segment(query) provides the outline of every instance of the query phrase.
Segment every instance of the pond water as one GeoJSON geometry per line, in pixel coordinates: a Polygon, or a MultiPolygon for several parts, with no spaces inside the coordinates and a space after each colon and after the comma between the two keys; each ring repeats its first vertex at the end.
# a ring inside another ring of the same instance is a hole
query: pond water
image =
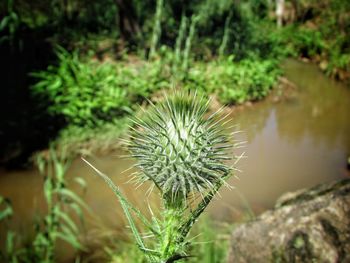
{"type": "MultiPolygon", "coordinates": [[[[346,166],[346,160],[350,153],[350,89],[341,84],[326,77],[314,66],[289,59],[283,66],[287,78],[296,85],[283,99],[276,100],[274,94],[264,101],[233,111],[230,116],[233,124],[239,124],[239,129],[245,132],[240,135],[242,140],[247,140],[246,148],[242,149],[247,157],[238,163],[238,168],[242,170],[238,175],[239,179],[233,177],[230,181],[231,185],[236,186],[234,190],[225,189],[221,190],[221,197],[217,198],[210,206],[209,213],[217,219],[226,219],[244,214],[250,210],[257,214],[266,209],[272,207],[277,198],[283,193],[344,177],[349,176],[346,166]]],[[[8,197],[12,200],[15,213],[14,223],[19,231],[25,233],[32,225],[34,214],[43,211],[45,207],[42,194],[42,178],[35,170],[25,171],[10,171],[0,170],[0,195],[8,197]]],[[[114,195],[107,186],[82,160],[78,159],[73,162],[67,177],[71,179],[75,176],[83,177],[87,182],[88,186],[84,199],[101,220],[90,220],[89,224],[95,223],[110,226],[116,229],[124,224],[121,214],[121,210],[114,195]]],[[[88,159],[99,169],[110,176],[139,207],[146,207],[144,200],[148,198],[145,194],[147,187],[142,187],[136,190],[135,186],[124,183],[129,179],[126,172],[122,173],[132,165],[132,161],[119,158],[122,152],[118,152],[107,156],[97,157],[88,159]]],[[[78,184],[71,183],[74,189],[79,189],[78,184]]],[[[4,233],[2,227],[0,234],[4,233]]]]}

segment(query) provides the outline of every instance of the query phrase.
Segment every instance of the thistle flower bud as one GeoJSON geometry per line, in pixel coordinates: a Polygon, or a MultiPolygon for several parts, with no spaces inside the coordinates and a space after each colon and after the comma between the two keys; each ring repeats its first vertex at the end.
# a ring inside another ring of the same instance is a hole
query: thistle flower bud
{"type": "Polygon", "coordinates": [[[232,149],[228,135],[217,112],[205,119],[209,102],[190,93],[175,93],[173,96],[158,104],[150,107],[143,119],[135,119],[136,126],[132,131],[128,147],[133,157],[137,159],[137,166],[141,170],[137,177],[141,183],[148,180],[152,180],[164,196],[171,197],[171,200],[186,199],[191,194],[197,193],[202,194],[213,189],[217,183],[222,182],[230,172],[230,168],[223,161],[230,158],[227,150],[232,149]]]}

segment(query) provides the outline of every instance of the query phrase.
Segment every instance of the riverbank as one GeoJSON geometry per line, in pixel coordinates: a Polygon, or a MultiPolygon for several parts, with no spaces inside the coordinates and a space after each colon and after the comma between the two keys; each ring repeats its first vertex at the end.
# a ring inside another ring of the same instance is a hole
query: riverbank
{"type": "Polygon", "coordinates": [[[272,30],[271,38],[275,41],[275,46],[279,53],[284,54],[307,61],[311,61],[319,66],[320,69],[328,76],[338,80],[342,81],[348,85],[350,84],[350,46],[349,37],[350,33],[349,29],[350,5],[340,0],[334,0],[330,1],[305,1],[301,3],[293,2],[293,4],[287,3],[285,7],[284,24],[281,28],[272,30]]]}
{"type": "MultiPolygon", "coordinates": [[[[232,107],[253,103],[267,97],[274,87],[281,91],[281,85],[287,85],[287,81],[279,81],[279,77],[282,73],[278,65],[278,60],[251,58],[236,62],[230,57],[209,62],[192,61],[186,70],[180,68],[172,62],[173,53],[167,53],[155,60],[147,61],[134,57],[128,58],[124,61],[117,61],[106,58],[102,61],[97,61],[93,58],[79,59],[64,51],[60,51],[61,62],[58,66],[48,71],[37,73],[38,83],[33,87],[37,97],[47,97],[55,103],[48,105],[47,110],[56,116],[60,116],[66,120],[67,124],[65,128],[61,130],[58,136],[52,143],[61,148],[72,157],[99,152],[105,152],[119,146],[117,138],[124,135],[133,117],[140,115],[141,108],[145,108],[151,101],[155,103],[168,92],[178,89],[196,91],[200,96],[212,98],[212,111],[216,110],[225,104],[232,107]],[[94,89],[95,85],[102,85],[102,92],[95,93],[94,89]],[[99,72],[107,72],[108,76],[103,73],[95,75],[92,69],[97,67],[99,72]],[[70,74],[70,68],[76,68],[74,76],[70,74]],[[78,99],[83,96],[90,98],[83,102],[78,99]],[[104,77],[108,77],[108,81],[104,81],[104,77]],[[58,89],[63,92],[57,93],[58,89]],[[115,100],[121,102],[116,104],[115,100]]],[[[45,151],[40,153],[45,157],[45,151]]]]}
{"type": "MultiPolygon", "coordinates": [[[[46,149],[52,141],[61,140],[78,147],[85,141],[91,142],[82,147],[97,144],[99,135],[104,133],[108,139],[111,134],[123,133],[127,118],[137,113],[137,104],[144,104],[161,90],[168,90],[174,87],[198,90],[207,96],[213,96],[222,104],[238,105],[250,101],[256,101],[265,97],[276,84],[281,59],[291,56],[316,63],[329,76],[346,82],[349,77],[349,34],[348,30],[349,4],[339,0],[313,2],[309,1],[286,3],[281,29],[276,26],[275,6],[268,1],[248,2],[244,4],[235,4],[229,1],[201,1],[197,4],[165,3],[159,0],[159,5],[151,7],[147,4],[135,3],[130,5],[126,19],[134,28],[128,33],[123,22],[115,24],[116,18],[127,11],[113,3],[105,3],[67,7],[60,12],[49,15],[53,8],[48,4],[33,3],[33,16],[25,4],[13,5],[12,1],[3,4],[0,11],[4,14],[2,31],[4,35],[0,53],[5,57],[3,66],[9,70],[1,76],[4,81],[3,121],[0,134],[0,163],[9,167],[30,166],[29,157],[36,151],[46,149]],[[85,9],[81,16],[75,16],[73,10],[78,13],[85,9]],[[102,4],[112,9],[101,8],[102,4]],[[170,23],[165,17],[172,17],[170,23]],[[89,28],[90,23],[97,27],[89,28]],[[98,19],[99,16],[110,19],[98,19]],[[36,20],[36,15],[42,19],[36,20]],[[112,12],[107,14],[104,10],[112,12]]],[[[103,143],[99,147],[105,149],[103,143]]]]}

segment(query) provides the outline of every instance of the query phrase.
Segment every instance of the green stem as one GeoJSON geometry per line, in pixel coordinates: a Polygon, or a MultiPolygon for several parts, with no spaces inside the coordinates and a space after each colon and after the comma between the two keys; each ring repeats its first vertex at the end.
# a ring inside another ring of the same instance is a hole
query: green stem
{"type": "Polygon", "coordinates": [[[184,53],[183,54],[183,62],[182,69],[187,75],[186,71],[187,72],[189,65],[189,57],[191,48],[191,44],[194,38],[196,27],[196,25],[200,17],[192,15],[191,22],[188,36],[186,40],[184,53]]]}
{"type": "Polygon", "coordinates": [[[228,16],[227,17],[225,23],[224,32],[221,44],[219,48],[219,57],[222,58],[223,58],[224,55],[226,50],[229,39],[230,29],[230,24],[233,14],[233,9],[231,9],[228,16]]]}
{"type": "Polygon", "coordinates": [[[196,209],[192,212],[191,213],[189,217],[180,227],[178,231],[180,233],[178,237],[177,243],[181,243],[184,242],[184,241],[187,236],[193,225],[209,204],[215,195],[219,190],[223,184],[225,179],[228,177],[226,175],[221,181],[217,182],[213,190],[208,193],[198,205],[196,209]]]}
{"type": "Polygon", "coordinates": [[[150,56],[148,57],[152,58],[155,56],[156,52],[157,45],[161,34],[161,23],[163,4],[163,0],[157,0],[156,12],[155,17],[154,25],[153,29],[151,46],[150,51],[150,56]]]}
{"type": "Polygon", "coordinates": [[[169,259],[177,257],[182,254],[182,243],[178,243],[179,237],[181,235],[180,228],[183,218],[185,207],[183,200],[175,202],[170,202],[165,204],[165,209],[163,215],[163,226],[162,233],[159,246],[160,258],[160,262],[169,262],[169,259]]]}
{"type": "Polygon", "coordinates": [[[180,67],[181,59],[181,47],[185,37],[186,28],[187,24],[187,19],[185,15],[183,13],[182,17],[179,30],[178,36],[176,40],[175,51],[175,61],[173,65],[173,72],[174,76],[177,76],[177,72],[179,65],[180,67]]]}

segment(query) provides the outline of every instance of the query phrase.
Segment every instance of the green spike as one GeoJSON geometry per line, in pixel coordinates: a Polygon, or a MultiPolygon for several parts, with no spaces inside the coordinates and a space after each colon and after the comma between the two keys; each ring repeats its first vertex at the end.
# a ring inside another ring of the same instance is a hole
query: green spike
{"type": "Polygon", "coordinates": [[[140,164],[139,166],[150,180],[157,184],[161,191],[166,196],[183,196],[185,199],[190,193],[205,189],[211,191],[216,184],[230,170],[223,160],[230,159],[227,155],[232,146],[228,144],[229,140],[228,132],[226,132],[219,117],[222,109],[212,114],[205,120],[204,116],[209,106],[209,101],[205,101],[203,97],[200,97],[196,94],[175,93],[173,96],[165,96],[165,101],[157,105],[151,104],[150,110],[146,112],[146,116],[143,119],[137,118],[134,122],[136,126],[131,131],[131,139],[129,143],[129,148],[131,155],[135,157],[140,164]],[[170,191],[175,191],[175,193],[166,193],[170,191]],[[174,173],[172,176],[168,173],[174,173]]]}

